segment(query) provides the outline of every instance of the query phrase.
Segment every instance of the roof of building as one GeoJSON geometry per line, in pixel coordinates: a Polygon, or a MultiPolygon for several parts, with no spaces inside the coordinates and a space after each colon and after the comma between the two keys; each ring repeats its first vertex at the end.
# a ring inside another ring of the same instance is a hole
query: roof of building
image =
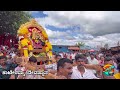
{"type": "Polygon", "coordinates": [[[68,48],[68,49],[73,50],[80,50],[80,48],[76,46],[71,46],[69,47],[68,48]]]}
{"type": "Polygon", "coordinates": [[[75,45],[51,45],[54,46],[63,46],[72,47],[70,46],[74,47],[72,46],[78,47],[75,45]]]}

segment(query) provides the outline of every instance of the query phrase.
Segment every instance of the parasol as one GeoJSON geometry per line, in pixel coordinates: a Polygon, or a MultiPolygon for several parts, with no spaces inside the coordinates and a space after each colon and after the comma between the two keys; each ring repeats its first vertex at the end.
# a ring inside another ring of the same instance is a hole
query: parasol
{"type": "Polygon", "coordinates": [[[93,52],[96,51],[92,49],[90,50],[89,51],[89,52],[93,52]]]}

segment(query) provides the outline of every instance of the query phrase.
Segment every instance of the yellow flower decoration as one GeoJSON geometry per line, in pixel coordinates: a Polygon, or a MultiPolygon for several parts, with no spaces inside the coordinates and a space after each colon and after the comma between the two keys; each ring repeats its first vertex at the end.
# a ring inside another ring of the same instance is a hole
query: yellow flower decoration
{"type": "MultiPolygon", "coordinates": [[[[27,57],[30,52],[28,51],[32,51],[34,49],[33,46],[33,42],[32,42],[35,37],[37,37],[37,32],[40,40],[41,39],[42,42],[45,42],[45,46],[42,48],[45,48],[45,52],[44,50],[43,53],[49,52],[49,54],[47,55],[52,56],[52,46],[50,42],[49,43],[48,39],[49,41],[48,36],[46,32],[43,27],[36,22],[35,19],[32,19],[31,21],[21,25],[17,33],[18,35],[16,36],[20,37],[18,36],[23,36],[23,38],[20,42],[19,40],[19,50],[22,50],[23,48],[24,52],[24,56],[26,56],[27,57]],[[29,30],[30,29],[32,30],[29,30]]],[[[37,38],[35,41],[38,42],[37,38]]]]}

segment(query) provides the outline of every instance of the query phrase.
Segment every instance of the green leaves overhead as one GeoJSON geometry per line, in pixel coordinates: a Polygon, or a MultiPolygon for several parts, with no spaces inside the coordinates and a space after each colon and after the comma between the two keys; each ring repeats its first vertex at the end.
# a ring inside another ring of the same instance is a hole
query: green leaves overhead
{"type": "Polygon", "coordinates": [[[25,23],[31,19],[32,17],[31,16],[28,12],[22,11],[0,11],[0,34],[1,34],[5,32],[13,34],[17,35],[15,34],[17,34],[17,30],[18,30],[21,24],[25,23]]]}

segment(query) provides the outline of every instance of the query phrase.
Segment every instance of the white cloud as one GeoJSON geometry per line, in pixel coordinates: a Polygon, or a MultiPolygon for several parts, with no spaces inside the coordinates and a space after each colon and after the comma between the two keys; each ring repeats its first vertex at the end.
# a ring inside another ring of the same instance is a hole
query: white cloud
{"type": "Polygon", "coordinates": [[[49,30],[51,29],[46,29],[46,33],[48,34],[49,38],[58,38],[66,36],[68,34],[65,32],[55,31],[49,30]]]}
{"type": "Polygon", "coordinates": [[[75,45],[75,44],[74,40],[70,40],[62,39],[50,39],[50,42],[54,45],[75,45]]]}
{"type": "Polygon", "coordinates": [[[46,11],[43,13],[48,15],[49,16],[43,19],[36,18],[40,20],[40,22],[45,24],[48,25],[52,25],[58,27],[63,27],[61,28],[71,26],[78,25],[85,31],[90,34],[97,35],[102,35],[107,34],[120,32],[119,27],[120,29],[120,22],[119,15],[120,17],[120,12],[118,11],[114,12],[116,11],[46,11]],[[47,23],[44,23],[45,22],[47,23]]]}
{"type": "Polygon", "coordinates": [[[79,37],[74,37],[76,38],[72,40],[64,39],[51,39],[52,44],[56,44],[60,45],[58,44],[62,45],[60,44],[65,45],[74,45],[78,42],[82,41],[83,42],[87,45],[92,47],[103,46],[106,44],[108,44],[110,48],[111,47],[116,46],[118,41],[120,41],[120,37],[117,36],[120,36],[120,34],[108,34],[110,35],[97,36],[96,38],[89,40],[84,40],[77,38],[79,37]]]}
{"type": "Polygon", "coordinates": [[[92,46],[103,45],[106,43],[107,43],[111,46],[115,46],[118,40],[119,42],[120,40],[120,17],[120,12],[118,11],[46,11],[42,13],[49,15],[47,16],[49,17],[41,18],[36,18],[37,21],[46,29],[46,31],[49,37],[51,42],[54,44],[74,44],[77,42],[82,41],[86,43],[86,45],[92,46]],[[75,25],[80,26],[80,30],[78,29],[77,29],[73,31],[68,30],[64,32],[60,31],[55,31],[45,28],[45,26],[46,25],[50,25],[61,28],[65,28],[69,26],[77,26],[75,25]]]}
{"type": "Polygon", "coordinates": [[[104,46],[105,44],[109,44],[109,47],[116,46],[117,46],[117,42],[120,41],[120,33],[115,33],[117,34],[109,34],[101,36],[98,36],[92,40],[91,39],[88,43],[90,42],[94,44],[92,45],[97,45],[95,46],[100,45],[104,46]]]}

